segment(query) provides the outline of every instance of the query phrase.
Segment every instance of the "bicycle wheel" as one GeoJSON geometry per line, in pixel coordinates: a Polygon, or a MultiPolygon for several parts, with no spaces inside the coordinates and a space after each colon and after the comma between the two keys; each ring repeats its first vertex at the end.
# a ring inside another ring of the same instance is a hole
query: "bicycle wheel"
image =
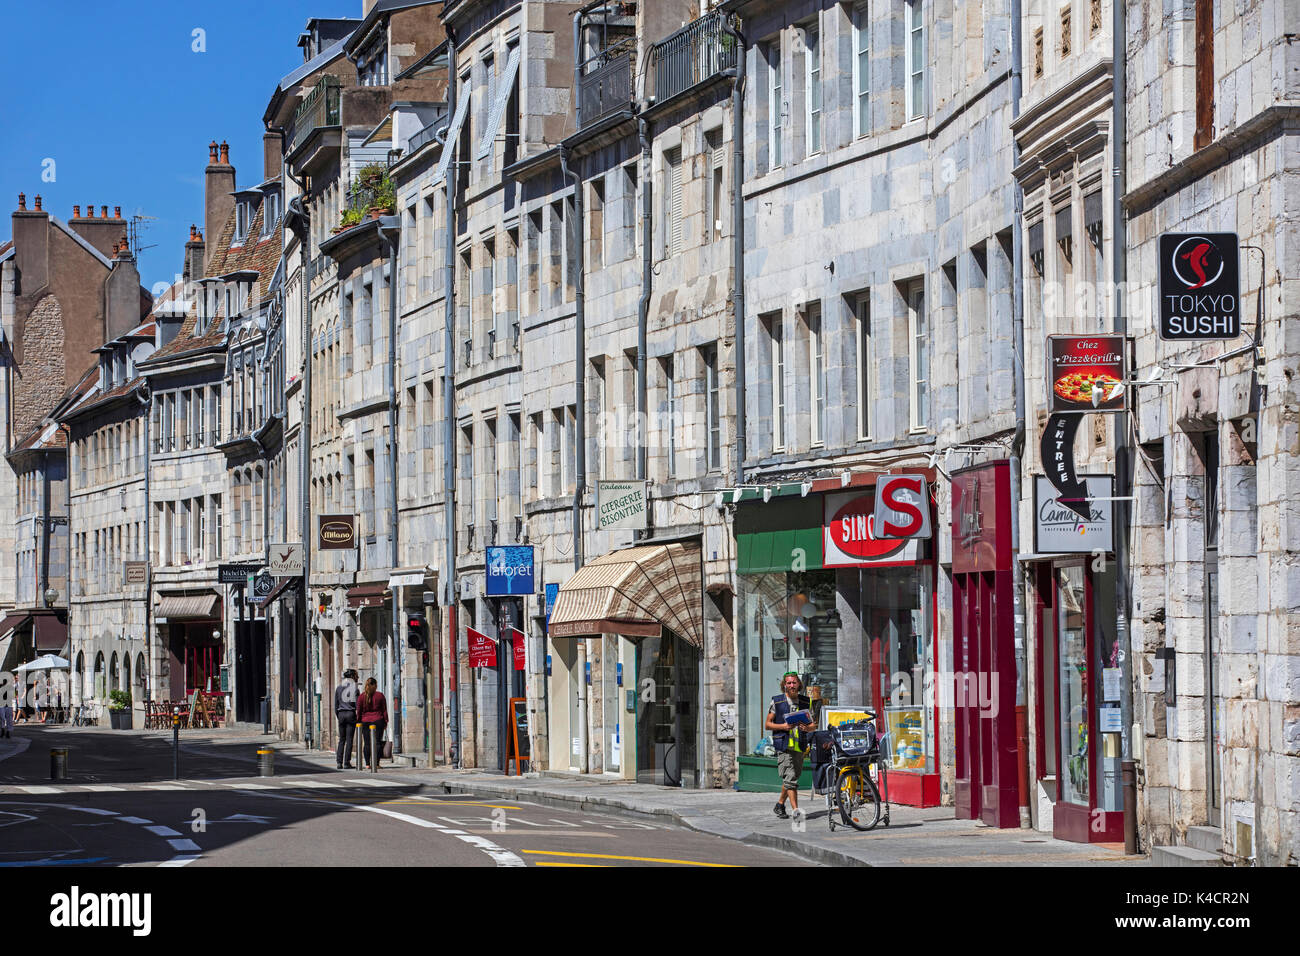
{"type": "Polygon", "coordinates": [[[877,825],[881,810],[878,791],[868,775],[858,765],[843,770],[838,778],[836,788],[836,800],[842,818],[845,823],[860,831],[869,831],[877,825]]]}

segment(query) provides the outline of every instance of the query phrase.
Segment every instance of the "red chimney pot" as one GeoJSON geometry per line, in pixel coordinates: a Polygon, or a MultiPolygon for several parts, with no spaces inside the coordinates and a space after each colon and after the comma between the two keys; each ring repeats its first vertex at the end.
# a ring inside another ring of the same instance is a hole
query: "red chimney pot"
{"type": "Polygon", "coordinates": [[[114,218],[121,220],[121,206],[114,206],[115,213],[114,218]]]}
{"type": "Polygon", "coordinates": [[[120,241],[120,248],[122,253],[125,254],[129,253],[129,248],[128,237],[124,235],[120,241]]]}
{"type": "Polygon", "coordinates": [[[94,219],[94,209],[93,204],[88,204],[87,209],[86,218],[94,219]]]}
{"type": "Polygon", "coordinates": [[[73,218],[80,218],[80,204],[74,204],[73,211],[74,209],[73,218]]]}
{"type": "Polygon", "coordinates": [[[34,198],[34,207],[36,211],[42,211],[42,199],[41,195],[37,194],[34,198]]]}
{"type": "Polygon", "coordinates": [[[107,205],[101,205],[101,218],[108,219],[108,209],[107,205]]]}
{"type": "Polygon", "coordinates": [[[229,165],[229,148],[227,142],[223,140],[220,146],[220,161],[222,165],[229,165]]]}
{"type": "Polygon", "coordinates": [[[26,211],[26,200],[25,193],[20,192],[18,195],[19,206],[18,207],[20,211],[26,211]]]}
{"type": "Polygon", "coordinates": [[[119,250],[119,243],[115,241],[113,247],[113,255],[116,256],[119,250]]]}

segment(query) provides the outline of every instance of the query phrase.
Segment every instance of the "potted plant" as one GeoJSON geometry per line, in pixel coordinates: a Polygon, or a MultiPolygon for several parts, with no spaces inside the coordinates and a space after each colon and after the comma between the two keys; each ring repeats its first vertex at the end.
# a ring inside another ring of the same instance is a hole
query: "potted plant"
{"type": "Polygon", "coordinates": [[[353,207],[347,207],[341,215],[340,225],[332,231],[337,234],[358,224],[362,221],[363,215],[360,209],[353,207]]]}
{"type": "Polygon", "coordinates": [[[372,219],[376,219],[383,215],[392,215],[396,209],[396,195],[395,186],[391,179],[386,175],[375,184],[375,191],[368,210],[372,219]]]}
{"type": "Polygon", "coordinates": [[[357,176],[358,181],[366,186],[373,188],[377,186],[381,181],[387,178],[386,172],[386,167],[381,163],[371,163],[364,166],[358,171],[357,176]]]}
{"type": "Polygon", "coordinates": [[[119,690],[112,690],[109,695],[109,704],[110,724],[112,729],[132,729],[132,713],[131,709],[132,699],[129,691],[119,690]]]}

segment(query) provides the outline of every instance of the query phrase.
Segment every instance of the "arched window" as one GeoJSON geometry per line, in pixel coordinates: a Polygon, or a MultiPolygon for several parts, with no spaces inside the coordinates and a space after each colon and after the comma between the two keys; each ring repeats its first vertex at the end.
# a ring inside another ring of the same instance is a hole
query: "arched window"
{"type": "Polygon", "coordinates": [[[98,652],[95,659],[93,685],[94,693],[94,697],[101,700],[107,697],[107,689],[105,685],[105,660],[103,652],[98,652]]]}
{"type": "Polygon", "coordinates": [[[86,668],[84,651],[79,651],[76,657],[75,668],[72,674],[73,685],[72,690],[72,698],[74,702],[79,703],[83,702],[85,698],[86,679],[85,666],[86,668]]]}
{"type": "Polygon", "coordinates": [[[131,661],[128,653],[123,655],[123,667],[122,682],[119,688],[130,693],[132,689],[131,680],[131,661]]]}
{"type": "Polygon", "coordinates": [[[121,689],[119,661],[118,654],[114,652],[111,659],[109,675],[109,690],[114,690],[121,689]]]}
{"type": "Polygon", "coordinates": [[[145,696],[147,676],[144,657],[142,653],[137,654],[134,672],[135,683],[133,690],[133,698],[143,700],[145,696]]]}

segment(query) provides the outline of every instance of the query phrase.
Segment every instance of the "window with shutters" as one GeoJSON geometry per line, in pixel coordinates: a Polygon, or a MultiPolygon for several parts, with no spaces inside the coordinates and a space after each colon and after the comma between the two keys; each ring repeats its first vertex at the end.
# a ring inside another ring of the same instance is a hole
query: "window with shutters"
{"type": "Polygon", "coordinates": [[[1072,49],[1072,26],[1071,21],[1072,11],[1070,5],[1065,5],[1060,12],[1060,42],[1059,46],[1060,56],[1063,59],[1069,56],[1072,49]]]}
{"type": "Polygon", "coordinates": [[[853,72],[854,106],[854,136],[862,136],[870,132],[870,36],[868,3],[859,2],[854,5],[852,12],[853,72]]]}
{"type": "Polygon", "coordinates": [[[870,439],[872,432],[871,407],[872,397],[872,353],[869,293],[864,291],[852,297],[850,301],[852,309],[851,317],[856,363],[855,390],[856,396],[858,436],[862,440],[870,439]]]}
{"type": "Polygon", "coordinates": [[[779,167],[783,164],[783,119],[785,108],[783,93],[781,43],[780,34],[767,45],[768,128],[769,170],[779,167]]]}
{"type": "Polygon", "coordinates": [[[724,207],[723,180],[724,160],[720,131],[712,131],[705,134],[706,157],[705,198],[705,221],[704,238],[706,242],[712,242],[722,238],[724,207]]]}
{"type": "Polygon", "coordinates": [[[782,328],[782,314],[778,311],[762,316],[760,320],[767,336],[770,358],[771,413],[773,444],[773,451],[783,451],[785,443],[785,370],[782,328]]]}
{"type": "Polygon", "coordinates": [[[718,471],[722,469],[721,455],[722,439],[718,353],[718,344],[714,343],[703,348],[701,352],[705,375],[705,418],[706,440],[706,466],[709,471],[718,471]]]}
{"type": "Polygon", "coordinates": [[[661,193],[663,200],[663,258],[667,259],[678,253],[681,248],[682,224],[681,220],[682,198],[682,164],[680,148],[664,151],[664,181],[661,193]]]}
{"type": "Polygon", "coordinates": [[[590,183],[588,191],[588,267],[593,270],[602,268],[604,264],[604,221],[605,187],[603,177],[594,180],[590,183]]]}
{"type": "Polygon", "coordinates": [[[924,285],[922,280],[917,280],[906,286],[908,340],[909,344],[909,368],[911,384],[910,401],[910,426],[912,431],[925,431],[929,422],[929,371],[930,365],[929,330],[925,307],[924,285]]]}
{"type": "Polygon", "coordinates": [[[810,443],[815,446],[824,443],[826,403],[825,354],[821,307],[820,303],[811,303],[807,306],[806,321],[808,336],[808,354],[810,410],[810,443]]]}
{"type": "Polygon", "coordinates": [[[818,23],[814,20],[804,28],[805,98],[805,109],[806,155],[811,155],[820,151],[822,142],[821,132],[822,102],[820,37],[818,23]]]}
{"type": "Polygon", "coordinates": [[[1084,222],[1087,241],[1086,245],[1084,266],[1091,300],[1088,304],[1090,309],[1080,310],[1090,313],[1096,322],[1096,331],[1103,331],[1106,327],[1106,279],[1103,239],[1103,195],[1099,190],[1084,197],[1084,222]]]}
{"type": "Polygon", "coordinates": [[[673,355],[659,359],[663,384],[663,405],[661,419],[661,446],[666,452],[666,469],[664,480],[672,480],[677,473],[676,444],[678,398],[673,355]]]}
{"type": "Polygon", "coordinates": [[[490,361],[495,358],[499,332],[498,317],[501,305],[504,300],[504,289],[502,284],[495,242],[490,240],[484,244],[484,253],[486,260],[486,279],[489,285],[484,298],[487,310],[486,323],[486,359],[490,361]]]}
{"type": "Polygon", "coordinates": [[[925,45],[923,11],[923,0],[908,0],[905,7],[907,33],[905,45],[906,101],[906,114],[909,121],[923,116],[925,112],[925,45]]]}

